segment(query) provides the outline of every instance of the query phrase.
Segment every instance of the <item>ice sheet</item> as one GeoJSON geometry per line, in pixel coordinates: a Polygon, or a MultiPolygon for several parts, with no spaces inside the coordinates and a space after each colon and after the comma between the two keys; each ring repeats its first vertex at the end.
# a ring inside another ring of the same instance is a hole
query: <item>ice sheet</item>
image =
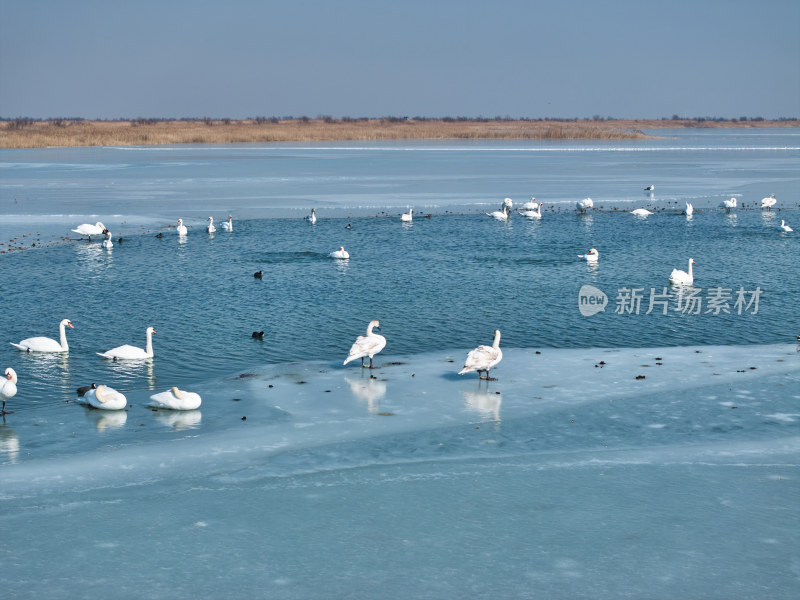
{"type": "Polygon", "coordinates": [[[0,532],[3,542],[0,584],[13,597],[63,598],[100,593],[118,598],[258,597],[489,597],[608,598],[630,597],[791,598],[800,577],[797,505],[800,458],[800,354],[796,345],[601,350],[508,350],[491,383],[455,374],[467,351],[379,357],[375,371],[320,362],[271,365],[205,384],[201,409],[185,414],[148,411],[146,392],[128,395],[132,408],[115,423],[85,420],[85,408],[68,405],[53,408],[47,423],[21,424],[9,417],[0,437],[4,459],[16,452],[15,462],[0,468],[0,532]],[[28,438],[38,429],[57,439],[36,441],[50,445],[46,458],[27,457],[28,438]]]}

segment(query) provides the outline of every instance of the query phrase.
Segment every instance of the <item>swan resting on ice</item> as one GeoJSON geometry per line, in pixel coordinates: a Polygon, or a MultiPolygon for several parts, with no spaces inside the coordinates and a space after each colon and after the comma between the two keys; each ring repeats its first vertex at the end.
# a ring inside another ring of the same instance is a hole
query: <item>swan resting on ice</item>
{"type": "Polygon", "coordinates": [[[586,198],[577,202],[576,205],[577,210],[581,213],[585,213],[587,209],[592,208],[593,206],[593,202],[591,198],[586,198]]]}
{"type": "Polygon", "coordinates": [[[460,375],[477,370],[480,379],[492,380],[489,375],[489,370],[496,365],[502,360],[502,352],[499,346],[501,336],[500,331],[496,329],[494,332],[494,338],[492,346],[481,345],[469,352],[465,361],[464,366],[458,374],[460,375]],[[485,377],[480,374],[485,371],[485,377]]]}
{"type": "Polygon", "coordinates": [[[145,349],[129,345],[124,345],[114,348],[103,353],[97,353],[98,355],[108,359],[119,360],[139,360],[151,358],[154,356],[153,352],[152,335],[157,333],[152,326],[146,329],[146,345],[145,349]]]}
{"type": "Polygon", "coordinates": [[[643,208],[639,208],[632,211],[631,210],[631,214],[636,215],[634,216],[645,217],[654,214],[654,213],[646,209],[643,208]]]}
{"type": "Polygon", "coordinates": [[[10,367],[5,369],[5,378],[0,385],[0,399],[2,399],[2,409],[0,409],[0,415],[4,415],[8,413],[5,409],[6,401],[16,395],[17,391],[16,382],[17,384],[17,376],[14,370],[10,367]]]}
{"type": "Polygon", "coordinates": [[[112,388],[101,384],[101,385],[92,384],[92,387],[77,402],[88,405],[98,409],[107,410],[119,410],[124,409],[127,405],[127,399],[123,394],[112,388]]]}
{"type": "Polygon", "coordinates": [[[151,401],[147,406],[158,408],[176,410],[193,410],[198,408],[201,404],[201,398],[199,394],[181,390],[174,385],[170,390],[158,393],[150,396],[151,401]]]}
{"type": "Polygon", "coordinates": [[[693,285],[693,269],[692,267],[695,263],[694,259],[690,258],[688,264],[688,272],[676,269],[673,270],[669,278],[670,284],[681,285],[693,285]]]}
{"type": "Polygon", "coordinates": [[[373,359],[374,355],[380,352],[386,345],[386,339],[381,335],[373,333],[373,329],[380,329],[379,320],[372,320],[369,324],[366,331],[366,335],[357,337],[350,350],[348,356],[342,365],[346,365],[350,362],[360,358],[362,366],[364,368],[364,358],[369,357],[369,368],[373,369],[373,359]]]}
{"type": "Polygon", "coordinates": [[[75,328],[69,319],[64,319],[59,323],[60,342],[50,338],[44,337],[34,337],[25,339],[16,344],[11,342],[11,345],[21,350],[29,352],[68,352],[69,348],[67,341],[65,327],[75,328]]]}

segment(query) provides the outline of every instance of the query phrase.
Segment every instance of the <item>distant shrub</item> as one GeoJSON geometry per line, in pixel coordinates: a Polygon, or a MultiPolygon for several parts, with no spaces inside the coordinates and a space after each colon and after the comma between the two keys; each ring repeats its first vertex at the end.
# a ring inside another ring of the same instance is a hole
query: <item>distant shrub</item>
{"type": "Polygon", "coordinates": [[[10,121],[8,127],[9,130],[20,130],[26,127],[32,126],[35,120],[31,118],[24,118],[20,117],[10,121]]]}

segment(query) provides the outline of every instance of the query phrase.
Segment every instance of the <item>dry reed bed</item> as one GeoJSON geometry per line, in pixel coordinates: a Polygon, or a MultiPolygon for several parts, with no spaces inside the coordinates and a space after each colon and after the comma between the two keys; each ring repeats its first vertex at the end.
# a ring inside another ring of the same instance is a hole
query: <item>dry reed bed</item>
{"type": "Polygon", "coordinates": [[[781,122],[765,121],[748,123],[680,121],[486,121],[374,119],[364,120],[296,119],[275,121],[264,120],[184,121],[37,121],[20,126],[12,121],[0,123],[0,148],[26,148],[45,147],[158,145],[173,144],[210,144],[360,140],[424,139],[566,139],[628,140],[648,138],[640,129],[735,126],[745,127],[797,126],[796,122],[781,122]]]}

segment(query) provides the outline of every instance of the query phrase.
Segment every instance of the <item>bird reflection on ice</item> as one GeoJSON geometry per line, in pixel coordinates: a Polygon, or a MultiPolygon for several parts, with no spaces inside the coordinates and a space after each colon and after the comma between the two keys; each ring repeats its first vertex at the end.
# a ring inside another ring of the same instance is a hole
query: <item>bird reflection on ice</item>
{"type": "Polygon", "coordinates": [[[462,390],[462,394],[465,400],[467,406],[470,410],[479,414],[484,417],[489,417],[496,422],[500,422],[500,407],[502,400],[501,393],[489,391],[487,381],[483,390],[483,382],[479,382],[477,390],[471,391],[462,390]]]}
{"type": "Polygon", "coordinates": [[[102,432],[106,430],[117,429],[123,427],[127,420],[127,412],[124,410],[116,410],[112,411],[100,410],[90,407],[85,408],[87,420],[94,424],[98,431],[102,432]]]}
{"type": "Polygon", "coordinates": [[[201,423],[202,415],[200,410],[179,411],[162,409],[153,412],[155,420],[160,424],[171,428],[175,430],[192,429],[198,428],[201,423]]]}
{"type": "Polygon", "coordinates": [[[366,402],[368,410],[372,414],[377,414],[380,409],[380,401],[386,394],[387,388],[385,382],[373,378],[362,370],[360,379],[345,377],[345,380],[350,387],[351,392],[355,395],[358,400],[366,402]]]}
{"type": "Polygon", "coordinates": [[[0,425],[0,461],[6,456],[8,461],[13,464],[17,463],[20,449],[18,437],[15,431],[7,425],[0,425]]]}

